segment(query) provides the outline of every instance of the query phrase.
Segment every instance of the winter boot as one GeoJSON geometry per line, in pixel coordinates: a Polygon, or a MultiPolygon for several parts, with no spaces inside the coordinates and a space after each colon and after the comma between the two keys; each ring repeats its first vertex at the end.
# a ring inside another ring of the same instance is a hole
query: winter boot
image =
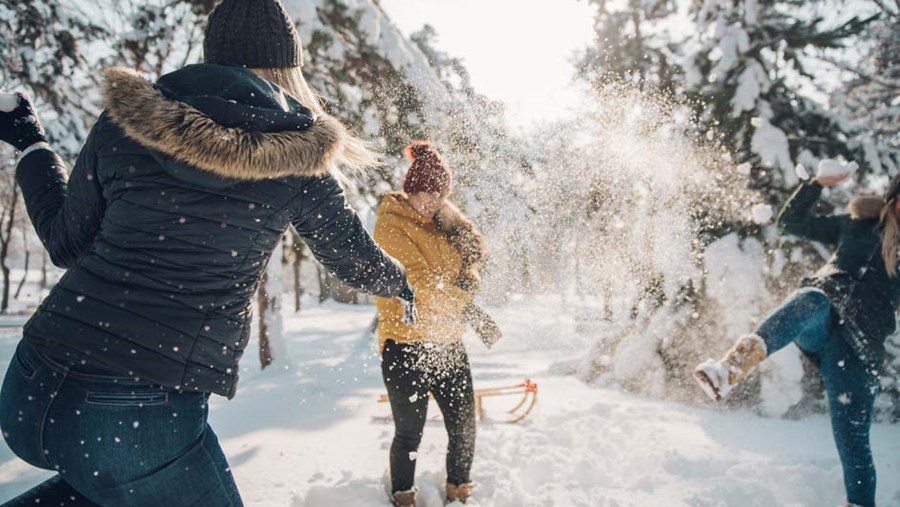
{"type": "Polygon", "coordinates": [[[464,504],[466,504],[471,494],[474,484],[470,482],[460,485],[455,485],[447,483],[446,487],[447,499],[447,503],[458,502],[464,504]]]}
{"type": "Polygon", "coordinates": [[[695,379],[706,394],[714,400],[719,401],[726,397],[734,387],[745,379],[767,356],[767,346],[761,337],[755,334],[742,336],[720,361],[708,360],[698,366],[694,372],[695,379]]]}
{"type": "Polygon", "coordinates": [[[412,490],[396,492],[391,495],[392,503],[394,507],[416,507],[416,495],[417,491],[415,487],[412,490]]]}

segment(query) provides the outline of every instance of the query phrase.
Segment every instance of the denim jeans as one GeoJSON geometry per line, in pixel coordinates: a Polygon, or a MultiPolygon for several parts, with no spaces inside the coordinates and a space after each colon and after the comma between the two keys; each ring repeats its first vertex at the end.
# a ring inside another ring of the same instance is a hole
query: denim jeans
{"type": "Polygon", "coordinates": [[[180,393],[172,389],[123,378],[74,371],[39,353],[26,342],[21,342],[13,358],[0,392],[0,427],[8,445],[17,456],[35,467],[58,472],[53,478],[7,503],[3,507],[33,506],[104,507],[241,507],[242,503],[225,457],[212,430],[207,423],[207,395],[203,393],[180,393]]]}
{"type": "Polygon", "coordinates": [[[833,433],[842,464],[848,501],[863,507],[875,507],[876,474],[869,439],[874,402],[879,388],[878,379],[870,373],[834,325],[831,301],[823,292],[815,289],[803,289],[795,294],[769,316],[755,331],[766,343],[769,355],[793,342],[818,363],[829,403],[833,433]]]}
{"type": "Polygon", "coordinates": [[[460,342],[436,345],[418,343],[402,345],[388,339],[383,353],[382,370],[395,424],[395,433],[390,452],[390,464],[392,492],[405,491],[413,487],[418,449],[426,422],[429,394],[433,395],[442,413],[449,439],[446,459],[447,483],[461,485],[470,482],[470,472],[474,456],[476,428],[474,394],[471,371],[464,347],[460,342]]]}

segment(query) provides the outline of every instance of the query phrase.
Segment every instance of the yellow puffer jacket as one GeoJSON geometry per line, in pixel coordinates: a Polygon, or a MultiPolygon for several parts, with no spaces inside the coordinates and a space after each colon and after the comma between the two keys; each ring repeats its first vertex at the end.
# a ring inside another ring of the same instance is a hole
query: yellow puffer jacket
{"type": "Polygon", "coordinates": [[[415,290],[418,321],[414,326],[402,324],[402,305],[397,299],[378,298],[376,302],[379,316],[378,332],[382,350],[387,339],[391,339],[399,343],[424,342],[448,342],[460,340],[465,329],[462,315],[464,307],[471,302],[473,296],[456,285],[462,266],[462,258],[443,234],[439,232],[433,220],[422,215],[407,202],[405,193],[395,192],[385,196],[378,208],[374,236],[379,246],[405,266],[408,280],[415,290]]]}

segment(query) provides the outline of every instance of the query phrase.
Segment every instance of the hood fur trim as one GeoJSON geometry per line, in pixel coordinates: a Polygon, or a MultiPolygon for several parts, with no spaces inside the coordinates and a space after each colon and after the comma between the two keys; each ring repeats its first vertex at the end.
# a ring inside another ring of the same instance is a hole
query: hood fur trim
{"type": "Polygon", "coordinates": [[[140,144],[198,169],[213,173],[223,178],[243,180],[260,180],[293,176],[323,176],[330,173],[338,155],[342,152],[346,136],[345,128],[333,117],[322,115],[307,130],[271,133],[249,132],[239,128],[226,128],[195,108],[185,103],[170,99],[135,71],[123,68],[111,68],[103,72],[103,96],[108,115],[115,124],[122,128],[127,136],[140,144]]]}
{"type": "Polygon", "coordinates": [[[434,220],[438,230],[445,236],[452,246],[462,257],[462,266],[458,282],[463,287],[473,291],[477,290],[480,285],[480,272],[487,260],[487,244],[485,238],[472,221],[467,217],[452,203],[447,202],[435,215],[434,220]]]}
{"type": "Polygon", "coordinates": [[[856,197],[849,202],[848,209],[852,218],[860,220],[875,219],[880,219],[881,211],[885,204],[881,198],[875,197],[856,197]]]}

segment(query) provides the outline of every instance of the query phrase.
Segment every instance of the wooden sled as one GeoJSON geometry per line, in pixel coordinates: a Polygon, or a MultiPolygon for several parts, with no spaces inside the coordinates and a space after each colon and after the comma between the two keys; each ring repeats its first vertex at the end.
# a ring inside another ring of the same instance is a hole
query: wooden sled
{"type": "MultiPolygon", "coordinates": [[[[517,385],[493,388],[477,389],[474,394],[476,416],[478,420],[485,420],[484,398],[493,397],[521,395],[521,398],[515,406],[505,412],[509,415],[502,423],[514,424],[520,422],[530,415],[537,403],[538,389],[538,385],[527,378],[523,383],[517,385]]],[[[378,400],[379,403],[388,403],[389,399],[387,394],[381,394],[378,400]]],[[[390,420],[389,416],[386,420],[390,420]]]]}

